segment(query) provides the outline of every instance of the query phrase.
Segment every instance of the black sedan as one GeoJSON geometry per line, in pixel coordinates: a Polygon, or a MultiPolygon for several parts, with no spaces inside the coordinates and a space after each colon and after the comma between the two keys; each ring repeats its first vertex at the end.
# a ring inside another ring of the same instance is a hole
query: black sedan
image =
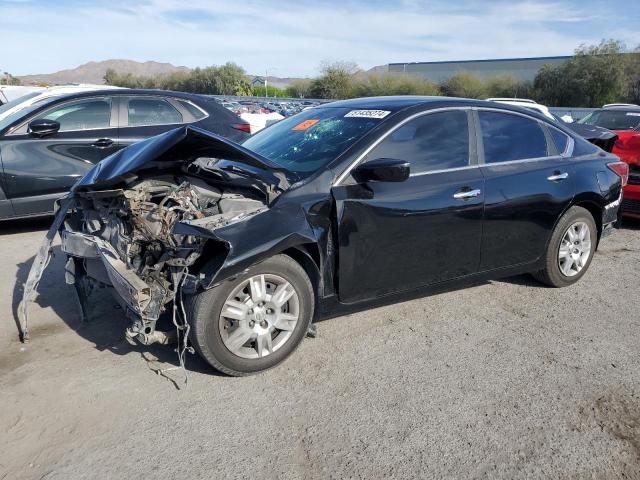
{"type": "MultiPolygon", "coordinates": [[[[62,204],[48,236],[50,242],[59,230],[67,257],[66,278],[77,289],[84,318],[91,314],[90,292],[97,286],[111,286],[131,322],[125,334],[143,343],[178,341],[183,355],[189,342],[213,367],[232,375],[245,375],[273,367],[289,356],[318,319],[377,304],[493,278],[529,272],[548,286],[561,287],[576,283],[588,269],[598,245],[615,223],[627,166],[563,126],[536,113],[508,105],[489,105],[482,101],[425,97],[385,97],[335,102],[302,112],[265,129],[239,145],[194,127],[180,128],[134,145],[103,161],[76,184],[62,204]],[[156,330],[158,318],[166,309],[172,316],[178,332],[156,330]]],[[[47,262],[49,245],[45,243],[29,277],[21,310],[22,334],[26,334],[26,304],[47,262]]]]}
{"type": "Polygon", "coordinates": [[[167,91],[123,89],[105,89],[49,98],[0,119],[0,220],[53,213],[54,200],[64,194],[98,162],[119,150],[139,140],[171,130],[181,125],[194,125],[239,142],[249,135],[249,125],[208,97],[167,91]]]}

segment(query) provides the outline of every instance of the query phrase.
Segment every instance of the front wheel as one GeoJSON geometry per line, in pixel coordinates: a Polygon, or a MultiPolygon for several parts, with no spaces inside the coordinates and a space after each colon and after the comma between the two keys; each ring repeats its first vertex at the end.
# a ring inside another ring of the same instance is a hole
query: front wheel
{"type": "Polygon", "coordinates": [[[592,260],[597,242],[597,228],[594,220],[590,212],[582,207],[574,206],[566,212],[555,227],[545,255],[545,268],[534,275],[539,281],[553,287],[561,287],[568,286],[578,281],[586,272],[592,260]]]}
{"type": "Polygon", "coordinates": [[[216,369],[229,375],[240,376],[263,371],[280,363],[293,352],[305,336],[313,316],[314,296],[312,285],[304,269],[290,257],[283,255],[276,255],[250,268],[242,275],[192,297],[187,303],[188,315],[192,325],[191,339],[201,356],[216,369]]]}

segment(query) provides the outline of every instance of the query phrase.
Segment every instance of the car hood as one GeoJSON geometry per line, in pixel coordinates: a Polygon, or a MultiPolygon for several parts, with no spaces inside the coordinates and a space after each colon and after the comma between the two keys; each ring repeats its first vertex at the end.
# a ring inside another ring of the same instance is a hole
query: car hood
{"type": "Polygon", "coordinates": [[[291,173],[258,154],[222,137],[195,126],[184,126],[147,139],[134,144],[102,160],[74,185],[71,191],[79,191],[111,188],[120,183],[132,181],[142,175],[157,174],[175,167],[186,166],[202,158],[221,159],[206,168],[248,177],[259,188],[265,191],[272,192],[285,189],[296,180],[291,173]]]}

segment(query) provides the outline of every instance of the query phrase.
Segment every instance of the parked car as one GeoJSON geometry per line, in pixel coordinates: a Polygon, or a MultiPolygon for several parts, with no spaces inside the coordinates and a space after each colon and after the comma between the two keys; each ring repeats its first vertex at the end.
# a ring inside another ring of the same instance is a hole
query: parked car
{"type": "Polygon", "coordinates": [[[11,101],[0,107],[0,120],[22,109],[38,103],[43,102],[53,97],[60,97],[66,95],[77,93],[100,90],[111,89],[119,89],[122,87],[90,85],[65,85],[63,86],[56,86],[45,88],[35,88],[30,91],[26,89],[21,95],[14,98],[11,101]]]}
{"type": "MultiPolygon", "coordinates": [[[[188,341],[214,367],[230,375],[246,375],[275,366],[289,356],[309,331],[312,320],[406,297],[488,279],[530,272],[545,284],[558,288],[574,284],[587,272],[597,247],[615,222],[627,165],[542,115],[515,107],[473,100],[426,97],[379,97],[334,102],[285,119],[238,144],[193,126],[179,128],[119,151],[86,174],[63,201],[48,237],[49,243],[59,229],[67,257],[66,280],[75,285],[82,306],[91,305],[86,293],[99,284],[112,287],[132,322],[126,334],[144,343],[167,342],[171,333],[155,329],[160,313],[171,304],[183,353],[188,341]]],[[[23,335],[26,331],[26,304],[47,262],[48,246],[45,242],[29,276],[20,315],[23,335]]]]}
{"type": "Polygon", "coordinates": [[[29,93],[40,91],[45,87],[26,86],[0,85],[0,105],[2,105],[12,101],[29,93]]]}
{"type": "Polygon", "coordinates": [[[495,102],[505,104],[511,105],[518,106],[539,112],[551,120],[556,118],[552,115],[547,106],[542,105],[531,99],[513,98],[488,98],[487,101],[495,102]]]}
{"type": "Polygon", "coordinates": [[[61,96],[56,93],[14,111],[0,120],[0,220],[52,213],[54,200],[62,195],[100,160],[137,141],[172,129],[185,124],[193,124],[238,141],[249,135],[249,125],[207,97],[166,91],[119,89],[104,89],[78,92],[61,96]]]}
{"type": "Polygon", "coordinates": [[[629,176],[627,185],[625,185],[621,211],[623,216],[640,218],[640,106],[628,104],[610,104],[589,114],[577,123],[581,125],[601,127],[614,131],[618,137],[613,145],[612,152],[629,165],[629,176]]]}

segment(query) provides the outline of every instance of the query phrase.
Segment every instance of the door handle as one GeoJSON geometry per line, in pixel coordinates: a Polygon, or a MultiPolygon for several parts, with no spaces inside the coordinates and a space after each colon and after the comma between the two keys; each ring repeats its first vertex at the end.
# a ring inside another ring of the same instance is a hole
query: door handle
{"type": "Polygon", "coordinates": [[[110,146],[114,143],[112,139],[106,138],[100,138],[90,145],[97,148],[106,148],[110,146]]]}
{"type": "Polygon", "coordinates": [[[547,177],[547,180],[552,181],[560,181],[565,179],[569,176],[567,172],[560,173],[559,171],[555,171],[553,175],[547,177]]]}
{"type": "Polygon", "coordinates": [[[467,189],[456,192],[453,196],[454,199],[458,199],[465,200],[471,198],[477,197],[481,194],[481,190],[479,189],[467,189]]]}

